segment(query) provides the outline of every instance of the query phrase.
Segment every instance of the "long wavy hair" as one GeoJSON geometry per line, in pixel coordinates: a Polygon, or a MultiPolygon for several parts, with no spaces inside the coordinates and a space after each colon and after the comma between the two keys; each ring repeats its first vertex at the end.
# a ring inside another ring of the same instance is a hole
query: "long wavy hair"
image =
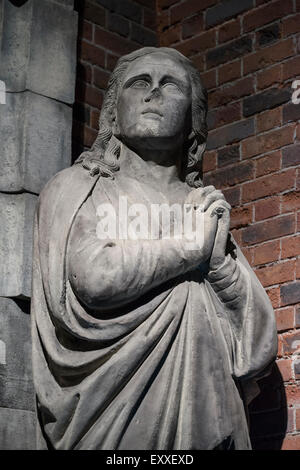
{"type": "Polygon", "coordinates": [[[175,49],[167,48],[145,47],[122,57],[118,61],[116,66],[110,77],[101,112],[99,122],[99,133],[90,151],[83,152],[74,164],[80,164],[94,175],[99,173],[103,176],[114,178],[114,172],[119,170],[118,160],[120,155],[121,141],[114,135],[113,130],[116,118],[116,109],[119,92],[123,77],[128,67],[132,61],[142,57],[159,51],[165,53],[184,67],[188,72],[190,77],[192,90],[192,110],[191,129],[183,149],[183,158],[181,164],[180,177],[192,187],[196,187],[203,186],[202,181],[202,157],[206,146],[207,132],[206,118],[207,112],[207,94],[205,89],[202,84],[199,73],[191,61],[175,49]]]}

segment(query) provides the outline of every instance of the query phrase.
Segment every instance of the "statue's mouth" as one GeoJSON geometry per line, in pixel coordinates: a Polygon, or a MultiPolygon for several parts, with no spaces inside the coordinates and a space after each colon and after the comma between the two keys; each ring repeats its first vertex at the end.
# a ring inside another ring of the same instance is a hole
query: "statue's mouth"
{"type": "Polygon", "coordinates": [[[149,108],[145,109],[142,113],[142,115],[146,115],[145,114],[149,115],[149,117],[150,117],[154,116],[152,117],[158,116],[163,117],[163,114],[158,110],[154,108],[149,108]]]}

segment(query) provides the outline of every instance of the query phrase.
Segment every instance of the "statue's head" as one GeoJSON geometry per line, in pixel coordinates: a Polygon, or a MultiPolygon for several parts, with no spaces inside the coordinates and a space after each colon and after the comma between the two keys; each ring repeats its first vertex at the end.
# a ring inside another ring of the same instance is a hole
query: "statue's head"
{"type": "Polygon", "coordinates": [[[105,175],[111,175],[119,168],[118,161],[121,141],[136,149],[143,147],[150,149],[182,148],[181,177],[187,181],[191,186],[201,186],[201,166],[202,156],[205,149],[207,134],[206,120],[207,106],[207,97],[198,72],[190,60],[174,49],[147,47],[133,52],[120,58],[110,78],[99,121],[99,131],[98,136],[91,150],[82,154],[77,163],[82,162],[85,167],[95,172],[100,171],[105,175]]]}

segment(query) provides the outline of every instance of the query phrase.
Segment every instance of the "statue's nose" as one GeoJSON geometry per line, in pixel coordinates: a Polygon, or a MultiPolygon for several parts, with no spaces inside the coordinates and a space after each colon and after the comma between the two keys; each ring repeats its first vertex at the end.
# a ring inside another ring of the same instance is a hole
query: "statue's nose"
{"type": "Polygon", "coordinates": [[[144,101],[146,102],[150,102],[153,98],[157,98],[161,96],[160,91],[158,87],[154,87],[156,88],[152,88],[148,94],[144,97],[144,101]]]}

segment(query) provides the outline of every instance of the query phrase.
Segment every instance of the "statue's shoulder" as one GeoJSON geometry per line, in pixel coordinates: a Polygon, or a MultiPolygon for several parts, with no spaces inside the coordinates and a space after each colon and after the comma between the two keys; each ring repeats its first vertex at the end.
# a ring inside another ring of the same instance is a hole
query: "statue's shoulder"
{"type": "Polygon", "coordinates": [[[47,183],[41,192],[39,199],[41,205],[45,200],[49,204],[58,198],[62,198],[71,192],[74,196],[79,195],[86,190],[84,189],[88,187],[91,179],[87,170],[86,170],[80,165],[74,165],[70,167],[60,171],[51,178],[47,183]]]}

